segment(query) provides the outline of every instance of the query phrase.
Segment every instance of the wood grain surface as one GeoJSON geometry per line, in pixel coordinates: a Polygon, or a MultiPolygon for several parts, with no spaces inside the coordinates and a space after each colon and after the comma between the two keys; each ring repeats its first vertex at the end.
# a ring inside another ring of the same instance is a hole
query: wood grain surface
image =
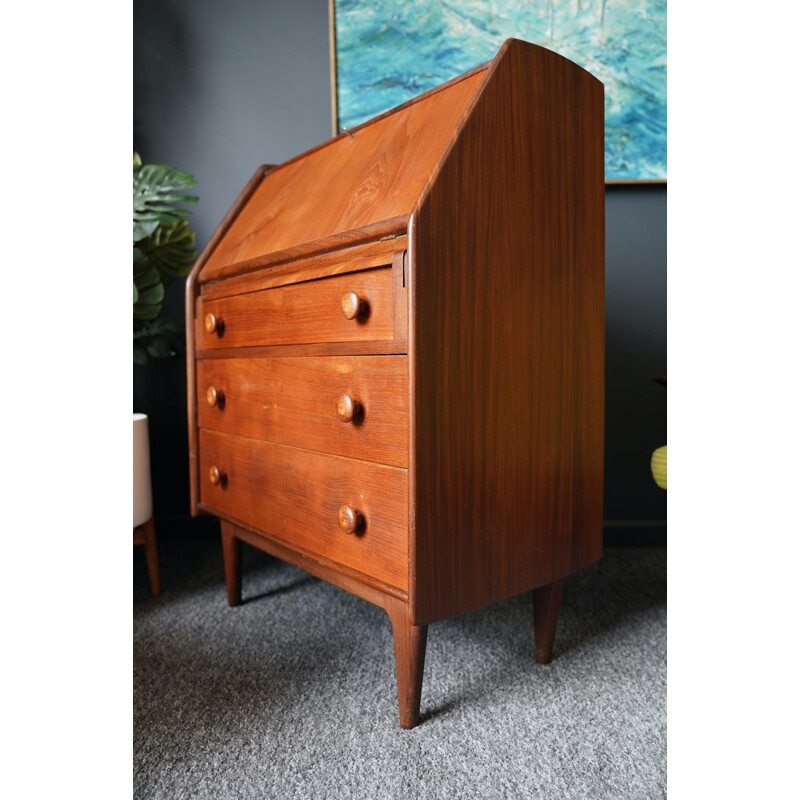
{"type": "Polygon", "coordinates": [[[551,661],[558,617],[562,597],[564,581],[561,579],[537,588],[533,592],[534,622],[534,630],[536,662],[540,664],[547,664],[551,661]]]}
{"type": "Polygon", "coordinates": [[[398,235],[390,238],[335,250],[314,256],[293,259],[288,262],[255,270],[224,279],[201,284],[201,293],[208,299],[257,291],[264,289],[341,274],[356,272],[390,264],[395,253],[407,249],[407,235],[398,235]]]}
{"type": "Polygon", "coordinates": [[[242,357],[245,353],[250,357],[257,358],[261,357],[270,358],[286,356],[298,357],[306,356],[394,355],[407,353],[407,340],[405,339],[328,342],[308,344],[293,344],[240,348],[223,348],[207,349],[197,348],[197,359],[213,359],[242,357]]]}
{"type": "Polygon", "coordinates": [[[241,547],[241,539],[236,537],[234,527],[229,523],[222,521],[221,526],[221,538],[227,597],[229,607],[235,607],[240,605],[242,601],[241,547]]]}
{"type": "Polygon", "coordinates": [[[563,577],[601,556],[604,398],[604,177],[602,84],[575,64],[541,47],[509,39],[492,62],[253,179],[199,260],[186,287],[192,507],[221,517],[229,603],[241,602],[240,542],[244,540],[387,609],[394,631],[401,725],[418,724],[427,624],[534,589],[537,660],[546,661],[552,653],[563,577]]]}
{"type": "Polygon", "coordinates": [[[402,467],[408,465],[408,390],[407,359],[403,356],[282,358],[239,358],[198,361],[198,419],[201,427],[358,459],[402,467]],[[351,421],[341,422],[337,406],[341,397],[348,397],[358,406],[351,421]],[[205,399],[209,388],[213,388],[218,399],[212,407],[205,399]]]}
{"type": "Polygon", "coordinates": [[[363,246],[377,246],[383,241],[388,241],[407,234],[409,214],[402,214],[364,226],[331,234],[280,250],[268,252],[245,260],[224,265],[207,272],[203,270],[198,279],[201,284],[209,283],[231,277],[237,277],[266,269],[284,267],[296,260],[321,257],[363,246]]]}
{"type": "MultiPolygon", "coordinates": [[[[373,604],[384,608],[388,597],[407,602],[407,592],[364,573],[359,572],[318,554],[306,551],[296,545],[289,545],[277,539],[272,538],[262,530],[222,512],[217,512],[220,518],[223,535],[227,529],[235,538],[272,555],[373,604]]],[[[242,581],[240,562],[240,571],[233,579],[242,581]]]]}
{"type": "Polygon", "coordinates": [[[486,70],[482,69],[452,83],[448,90],[421,97],[392,114],[385,115],[347,135],[340,136],[273,170],[263,182],[204,267],[203,280],[222,276],[226,267],[343,231],[360,228],[410,212],[454,134],[465,107],[481,85],[486,70]]]}
{"type": "Polygon", "coordinates": [[[601,555],[604,393],[604,250],[603,87],[594,77],[551,51],[509,39],[491,66],[483,88],[430,188],[413,213],[409,236],[411,308],[409,338],[413,398],[411,412],[411,601],[413,622],[420,624],[467,611],[553,581],[598,559],[601,555]]]}
{"type": "Polygon", "coordinates": [[[249,438],[200,429],[200,450],[201,500],[205,506],[228,514],[267,532],[274,538],[328,558],[402,589],[408,586],[408,495],[406,470],[284,446],[249,438]],[[339,527],[338,512],[342,505],[349,505],[360,512],[367,522],[358,535],[345,535],[339,527]],[[216,486],[208,476],[215,466],[224,477],[216,486]]]}
{"type": "Polygon", "coordinates": [[[228,348],[266,345],[392,339],[394,335],[394,314],[392,268],[388,267],[270,289],[213,300],[199,298],[197,316],[198,327],[197,340],[204,349],[228,348]],[[342,297],[349,292],[356,292],[364,301],[367,313],[358,319],[348,320],[342,314],[341,305],[342,297]],[[223,322],[220,332],[208,333],[203,322],[210,313],[223,322]]]}
{"type": "Polygon", "coordinates": [[[420,722],[420,707],[428,629],[426,625],[416,626],[411,623],[408,603],[387,597],[384,606],[392,625],[394,640],[398,699],[400,723],[403,729],[412,729],[420,722]]]}

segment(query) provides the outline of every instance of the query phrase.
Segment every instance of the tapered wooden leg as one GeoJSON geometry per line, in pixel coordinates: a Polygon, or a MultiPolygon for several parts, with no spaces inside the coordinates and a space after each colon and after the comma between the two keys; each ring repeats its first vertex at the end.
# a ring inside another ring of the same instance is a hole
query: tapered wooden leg
{"type": "Polygon", "coordinates": [[[133,529],[133,541],[134,545],[143,545],[145,549],[145,554],[151,591],[152,595],[157,596],[161,593],[160,573],[156,534],[154,519],[151,517],[148,521],[133,529]]]}
{"type": "Polygon", "coordinates": [[[549,663],[551,659],[559,611],[563,590],[563,580],[558,580],[534,590],[533,594],[534,608],[534,627],[536,662],[540,664],[549,663]]]}
{"type": "Polygon", "coordinates": [[[393,598],[387,598],[385,606],[393,628],[395,649],[400,724],[403,729],[413,729],[419,722],[420,705],[427,637],[427,625],[421,626],[412,625],[409,618],[407,602],[393,598]]]}
{"type": "Polygon", "coordinates": [[[221,521],[221,535],[225,575],[228,603],[231,608],[240,605],[242,601],[241,578],[241,540],[235,536],[235,529],[233,525],[225,521],[221,521]]]}

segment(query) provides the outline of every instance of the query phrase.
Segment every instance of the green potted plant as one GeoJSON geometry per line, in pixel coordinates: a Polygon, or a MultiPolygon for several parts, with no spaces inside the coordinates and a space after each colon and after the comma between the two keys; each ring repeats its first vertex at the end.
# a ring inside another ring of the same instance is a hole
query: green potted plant
{"type": "Polygon", "coordinates": [[[173,357],[181,347],[182,322],[173,318],[160,316],[167,288],[178,278],[184,278],[189,272],[196,257],[195,234],[185,218],[189,211],[180,205],[197,202],[197,196],[187,194],[186,190],[197,184],[194,176],[166,165],[143,165],[138,154],[134,152],[133,161],[133,361],[138,364],[146,364],[150,357],[173,357]]]}
{"type": "MultiPolygon", "coordinates": [[[[174,356],[182,347],[182,326],[179,320],[161,315],[167,288],[176,280],[188,274],[196,257],[194,232],[186,220],[187,211],[181,204],[197,202],[197,197],[185,192],[196,183],[194,176],[166,165],[143,165],[138,154],[133,154],[133,359],[135,364],[147,364],[149,359],[174,356]]],[[[155,530],[152,512],[152,492],[150,472],[148,423],[147,414],[133,414],[133,518],[134,544],[144,544],[152,592],[156,595],[161,593],[155,530]]]]}

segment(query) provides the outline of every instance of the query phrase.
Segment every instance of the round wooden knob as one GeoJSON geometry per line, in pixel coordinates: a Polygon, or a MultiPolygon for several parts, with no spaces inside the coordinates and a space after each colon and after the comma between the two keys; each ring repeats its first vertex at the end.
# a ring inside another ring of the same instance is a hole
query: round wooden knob
{"type": "Polygon", "coordinates": [[[217,332],[221,329],[221,319],[212,313],[207,313],[205,317],[205,329],[209,334],[217,332]]]}
{"type": "Polygon", "coordinates": [[[209,479],[212,485],[219,485],[223,481],[224,477],[224,473],[216,466],[212,466],[209,471],[209,479]]]}
{"type": "Polygon", "coordinates": [[[337,402],[337,415],[341,421],[347,423],[353,420],[359,409],[359,403],[347,394],[340,397],[337,402]]]}
{"type": "Polygon", "coordinates": [[[223,392],[219,391],[212,385],[208,387],[206,394],[206,400],[208,405],[212,407],[222,404],[224,396],[223,392]]]}
{"type": "Polygon", "coordinates": [[[363,517],[361,513],[350,506],[345,505],[339,508],[338,519],[340,527],[344,533],[353,534],[361,525],[363,521],[363,517]]]}
{"type": "Polygon", "coordinates": [[[347,319],[350,320],[357,318],[361,312],[362,304],[361,300],[356,292],[351,291],[347,293],[342,297],[341,304],[342,315],[347,319]]]}

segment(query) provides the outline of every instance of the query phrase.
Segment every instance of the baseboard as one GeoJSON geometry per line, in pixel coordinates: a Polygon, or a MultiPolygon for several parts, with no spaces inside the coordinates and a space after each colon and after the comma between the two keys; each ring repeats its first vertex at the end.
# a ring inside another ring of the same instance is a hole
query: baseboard
{"type": "Polygon", "coordinates": [[[667,547],[667,522],[663,520],[605,520],[604,524],[603,541],[605,547],[667,547]]]}
{"type": "Polygon", "coordinates": [[[185,515],[155,515],[155,521],[158,538],[195,538],[218,537],[220,532],[218,519],[208,515],[201,515],[195,518],[185,515]]]}

